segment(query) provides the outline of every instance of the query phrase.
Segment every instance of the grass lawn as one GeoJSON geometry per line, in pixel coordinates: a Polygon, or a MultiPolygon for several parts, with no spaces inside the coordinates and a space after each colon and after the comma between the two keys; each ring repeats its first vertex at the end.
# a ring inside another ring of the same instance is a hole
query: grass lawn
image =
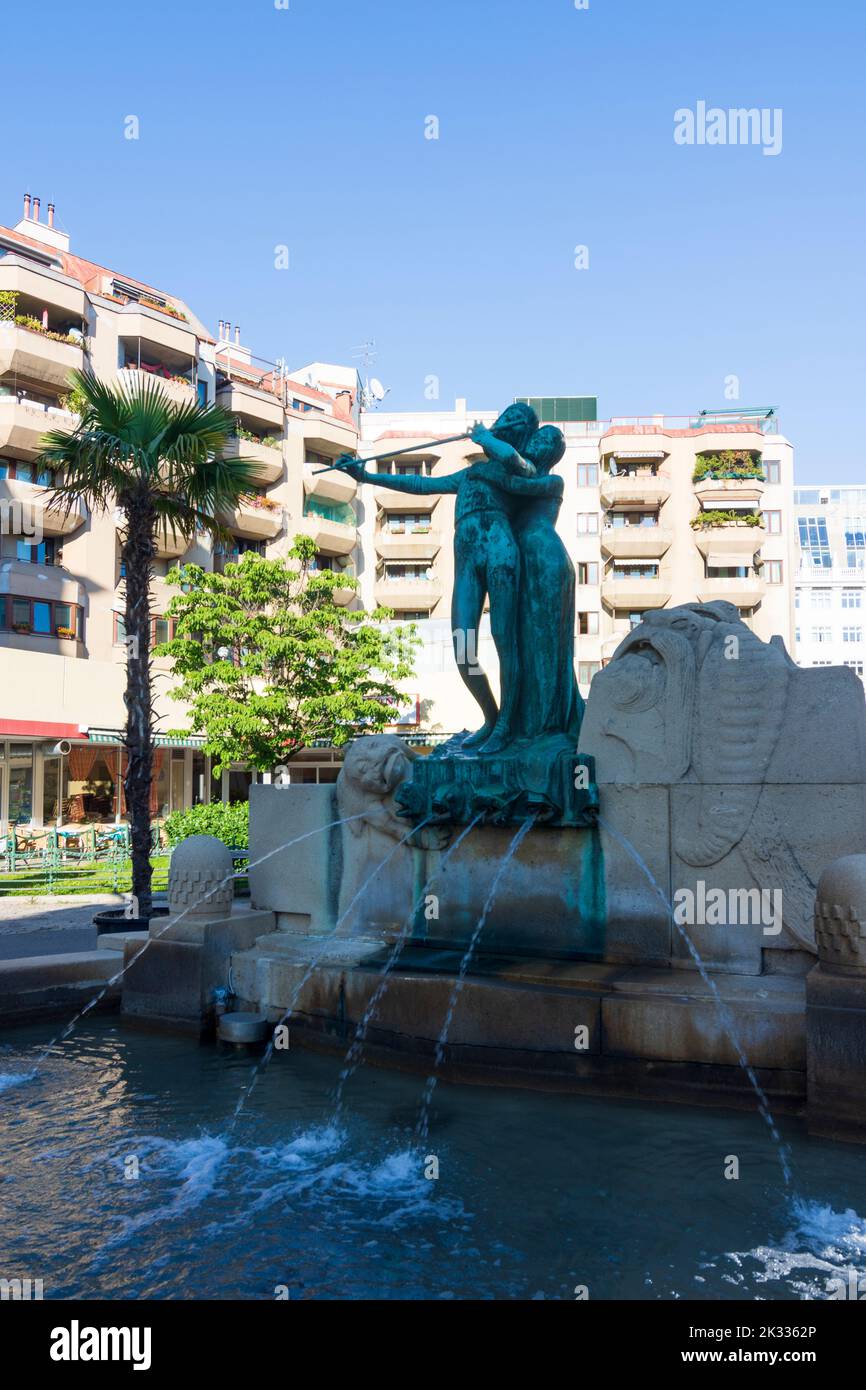
{"type": "MultiPolygon", "coordinates": [[[[56,866],[51,869],[42,864],[18,869],[13,873],[0,873],[0,896],[53,896],[58,895],[122,893],[131,891],[131,861],[127,858],[115,864],[109,860],[93,861],[56,866]]],[[[152,858],[154,892],[167,890],[169,856],[160,855],[152,858]]]]}

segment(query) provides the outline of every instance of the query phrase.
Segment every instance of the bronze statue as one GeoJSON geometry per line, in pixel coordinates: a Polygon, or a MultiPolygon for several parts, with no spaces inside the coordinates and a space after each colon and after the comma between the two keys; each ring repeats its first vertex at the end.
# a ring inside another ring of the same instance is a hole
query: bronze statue
{"type": "Polygon", "coordinates": [[[464,823],[476,814],[505,825],[530,815],[552,824],[591,825],[598,802],[590,761],[578,776],[576,747],[584,708],[574,674],[575,578],[573,565],[555,528],[563,496],[563,481],[549,472],[565,454],[563,433],[551,425],[540,428],[534,410],[517,402],[506,409],[490,429],[476,424],[469,436],[486,457],[451,474],[435,477],[370,473],[351,456],[342,456],[335,464],[361,482],[412,494],[454,494],[456,498],[454,545],[455,577],[452,601],[452,636],[458,670],[481,710],[483,722],[479,730],[456,735],[429,757],[415,761],[412,781],[401,787],[397,797],[403,816],[446,823],[464,823]],[[500,663],[500,702],[498,707],[486,675],[476,664],[477,633],[487,596],[492,634],[500,663]]]}

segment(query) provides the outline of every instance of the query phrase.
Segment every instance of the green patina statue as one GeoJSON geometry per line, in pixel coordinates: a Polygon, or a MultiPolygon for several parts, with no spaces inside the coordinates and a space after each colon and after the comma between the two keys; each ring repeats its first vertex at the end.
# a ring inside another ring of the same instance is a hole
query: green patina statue
{"type": "MultiPolygon", "coordinates": [[[[416,814],[442,813],[443,819],[464,820],[477,804],[492,818],[514,819],[527,810],[560,823],[580,823],[586,797],[570,794],[562,779],[572,782],[583,706],[574,674],[575,575],[571,560],[555,528],[563,493],[563,479],[549,474],[565,453],[562,431],[548,425],[540,429],[533,409],[517,402],[506,409],[490,429],[477,424],[470,435],[486,457],[454,473],[438,477],[368,473],[359,461],[344,455],[335,464],[357,480],[412,494],[454,494],[456,498],[454,544],[455,577],[451,614],[455,659],[462,678],[480,707],[484,722],[476,732],[457,735],[420,766],[413,781],[425,784],[416,814]],[[486,597],[489,601],[491,630],[500,665],[500,701],[498,706],[487,677],[477,663],[477,636],[486,597]]],[[[415,811],[407,788],[406,814],[415,811]]]]}

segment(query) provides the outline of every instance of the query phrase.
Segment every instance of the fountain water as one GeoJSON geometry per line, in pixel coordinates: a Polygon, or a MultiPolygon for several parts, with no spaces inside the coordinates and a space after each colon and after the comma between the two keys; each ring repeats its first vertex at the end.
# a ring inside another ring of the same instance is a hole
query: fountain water
{"type": "Polygon", "coordinates": [[[337,1124],[341,1112],[345,1087],[359,1065],[368,1028],[386,988],[391,970],[399,958],[415,919],[415,914],[423,901],[431,884],[436,880],[452,856],[483,817],[482,812],[470,822],[443,855],[435,871],[427,881],[413,903],[412,909],[395,941],[384,968],[381,979],[370,999],[356,1030],[355,1037],[348,1050],[335,1092],[332,1123],[337,1124]]]}
{"type": "Polygon", "coordinates": [[[527,819],[514,836],[497,870],[482,911],[463,956],[449,1001],[444,1022],[437,1041],[433,1069],[425,1085],[415,1132],[418,1139],[423,1141],[428,1135],[430,1107],[438,1078],[437,1073],[444,1059],[448,1034],[456,1006],[475,950],[495,899],[501,879],[524,839],[536,821],[534,816],[527,819]]]}
{"type": "Polygon", "coordinates": [[[344,911],[337,920],[333,929],[328,935],[320,950],[314,955],[305,972],[293,991],[289,1004],[274,1027],[265,1051],[253,1072],[250,1082],[239,1098],[231,1124],[231,1130],[239,1118],[250,1095],[257,1084],[261,1074],[267,1066],[275,1050],[277,1030],[286,1024],[292,1013],[302,990],[311,977],[327,947],[335,936],[343,922],[347,920],[356,904],[373,880],[402,846],[429,823],[429,819],[416,826],[412,826],[372,871],[368,874],[344,911]]]}
{"type": "Polygon", "coordinates": [[[744,1052],[730,1011],[725,1004],[697,949],[685,929],[677,920],[673,906],[643,859],[631,842],[610,824],[603,816],[598,815],[599,824],[618,841],[641,870],[669,913],[671,920],[693,960],[716,1005],[721,1021],[730,1042],[736,1052],[739,1063],[755,1094],[759,1111],[769,1129],[777,1150],[779,1160],[786,1186],[790,1186],[791,1176],[788,1151],[780,1136],[766,1096],[744,1052]]]}

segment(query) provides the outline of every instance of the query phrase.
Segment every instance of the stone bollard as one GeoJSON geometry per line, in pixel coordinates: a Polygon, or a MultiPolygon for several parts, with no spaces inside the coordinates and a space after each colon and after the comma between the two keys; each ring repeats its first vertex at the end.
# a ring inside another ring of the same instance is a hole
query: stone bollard
{"type": "Polygon", "coordinates": [[[165,940],[198,941],[202,939],[204,923],[230,916],[232,911],[234,883],[232,878],[233,864],[231,852],[223,842],[211,835],[197,835],[182,841],[173,852],[169,876],[169,894],[170,924],[166,926],[165,919],[153,921],[151,934],[165,940]]]}
{"type": "Polygon", "coordinates": [[[821,875],[816,896],[814,922],[819,959],[806,980],[807,1118],[809,1133],[830,1138],[866,1143],[866,854],[854,854],[834,860],[821,875]]]}

